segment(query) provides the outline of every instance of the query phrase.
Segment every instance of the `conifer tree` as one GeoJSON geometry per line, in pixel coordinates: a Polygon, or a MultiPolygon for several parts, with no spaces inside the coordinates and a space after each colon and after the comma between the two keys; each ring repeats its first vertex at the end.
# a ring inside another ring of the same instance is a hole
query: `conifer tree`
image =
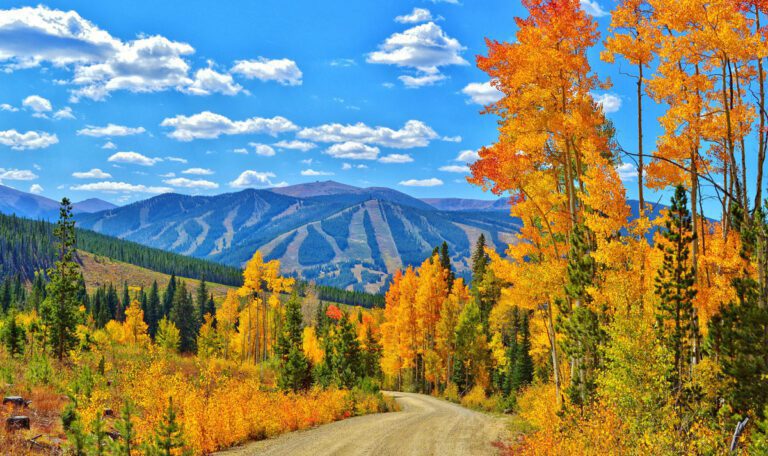
{"type": "Polygon", "coordinates": [[[449,292],[452,288],[455,278],[455,274],[452,268],[447,242],[443,240],[440,250],[440,262],[442,266],[448,273],[447,278],[446,278],[449,292]]]}
{"type": "Polygon", "coordinates": [[[57,247],[58,257],[54,267],[49,270],[50,281],[41,314],[47,333],[47,342],[59,360],[63,359],[69,349],[76,343],[75,328],[77,321],[77,296],[79,272],[79,266],[76,261],[76,248],[75,225],[72,214],[72,205],[66,197],[61,200],[60,217],[54,230],[54,234],[58,239],[57,247]]]}
{"type": "Polygon", "coordinates": [[[177,282],[175,274],[172,274],[163,296],[163,305],[161,315],[157,316],[160,318],[164,316],[169,316],[173,303],[177,282]]]}
{"type": "Polygon", "coordinates": [[[529,321],[529,312],[522,312],[519,321],[519,328],[520,340],[516,345],[514,365],[512,366],[510,386],[513,391],[519,390],[520,388],[528,385],[533,381],[534,367],[533,360],[530,353],[531,347],[529,321]]]}
{"type": "Polygon", "coordinates": [[[198,320],[202,322],[206,313],[208,297],[208,290],[204,276],[201,280],[196,292],[196,296],[195,303],[199,312],[198,316],[198,320]]]}
{"type": "Polygon", "coordinates": [[[7,279],[2,281],[2,286],[0,286],[0,314],[4,314],[7,313],[11,305],[12,296],[11,295],[11,288],[10,281],[11,280],[7,279]]]}
{"type": "Polygon", "coordinates": [[[668,218],[665,223],[665,229],[662,233],[664,241],[658,245],[663,252],[663,262],[655,280],[655,291],[659,298],[656,314],[658,336],[661,343],[666,346],[674,356],[674,367],[670,376],[672,392],[680,392],[687,377],[689,362],[697,357],[695,345],[696,333],[693,300],[697,293],[693,268],[690,258],[690,245],[695,239],[691,229],[692,219],[687,207],[687,195],[683,186],[678,186],[672,199],[668,218]]]}
{"type": "Polygon", "coordinates": [[[490,261],[486,252],[485,253],[486,242],[484,234],[482,232],[477,240],[471,261],[472,261],[472,288],[476,288],[476,284],[480,282],[485,274],[486,269],[489,262],[490,261]]]}
{"type": "Polygon", "coordinates": [[[178,453],[176,450],[183,449],[186,444],[183,429],[177,420],[177,415],[173,405],[173,397],[169,398],[169,404],[164,414],[161,422],[157,425],[151,442],[145,445],[145,453],[151,456],[171,456],[178,453]]]}
{"type": "Polygon", "coordinates": [[[123,286],[122,297],[120,300],[115,319],[119,321],[124,321],[125,312],[131,304],[131,300],[127,281],[124,281],[123,286]]]}
{"type": "Polygon", "coordinates": [[[161,306],[157,281],[153,281],[147,300],[147,308],[145,312],[145,319],[149,329],[149,333],[153,339],[157,331],[157,325],[160,318],[161,306]]]}
{"type": "Polygon", "coordinates": [[[200,323],[198,322],[196,309],[190,295],[187,291],[185,281],[180,281],[174,293],[173,305],[170,314],[170,319],[179,330],[180,338],[179,350],[183,353],[194,353],[196,350],[196,344],[200,323]]]}
{"type": "Polygon", "coordinates": [[[4,323],[0,329],[0,342],[11,356],[20,355],[23,353],[26,340],[24,328],[17,323],[15,309],[11,308],[6,317],[4,323]]]}
{"type": "Polygon", "coordinates": [[[298,293],[294,292],[286,303],[282,329],[278,336],[277,345],[275,349],[275,353],[279,361],[279,384],[281,388],[296,391],[305,389],[309,387],[311,377],[309,363],[303,351],[303,341],[302,334],[303,330],[301,304],[298,293]]]}

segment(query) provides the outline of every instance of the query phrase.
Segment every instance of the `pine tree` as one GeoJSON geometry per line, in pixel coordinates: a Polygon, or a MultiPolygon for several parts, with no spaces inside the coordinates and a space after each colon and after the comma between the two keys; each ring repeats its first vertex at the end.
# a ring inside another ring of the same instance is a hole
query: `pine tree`
{"type": "Polygon", "coordinates": [[[180,341],[179,350],[183,353],[192,353],[196,352],[196,343],[200,324],[198,322],[196,309],[190,295],[187,291],[185,282],[180,281],[177,288],[174,293],[174,298],[172,308],[170,314],[170,319],[178,329],[180,334],[180,341]]]}
{"type": "Polygon", "coordinates": [[[156,427],[152,440],[145,447],[145,453],[151,456],[171,456],[178,453],[174,450],[182,449],[186,446],[183,430],[177,420],[177,416],[173,406],[173,397],[169,398],[169,405],[163,416],[162,420],[156,427]]]}
{"type": "Polygon", "coordinates": [[[11,290],[10,279],[4,279],[0,288],[0,314],[4,314],[7,313],[11,306],[12,297],[11,290]]]}
{"type": "Polygon", "coordinates": [[[206,313],[208,297],[208,290],[206,284],[205,278],[204,277],[200,279],[200,283],[196,292],[196,296],[195,303],[199,312],[198,317],[198,321],[202,322],[206,313]]]}
{"type": "Polygon", "coordinates": [[[455,274],[452,268],[447,242],[443,241],[440,251],[440,262],[442,266],[448,273],[447,279],[448,290],[451,291],[455,278],[455,274]]]}
{"type": "Polygon", "coordinates": [[[485,274],[487,266],[490,260],[485,250],[486,244],[484,233],[481,233],[477,240],[475,248],[472,257],[472,288],[475,288],[477,284],[481,281],[485,274]]]}
{"type": "Polygon", "coordinates": [[[175,274],[172,274],[163,296],[163,304],[162,311],[158,318],[161,318],[165,316],[169,316],[173,304],[177,282],[175,274]]]}
{"type": "Polygon", "coordinates": [[[288,389],[296,391],[305,389],[309,387],[311,378],[309,364],[303,351],[303,343],[302,334],[303,330],[301,304],[298,294],[294,292],[286,304],[284,318],[281,332],[279,333],[275,353],[279,361],[279,386],[283,389],[288,389]]]}
{"type": "Polygon", "coordinates": [[[117,310],[116,320],[120,321],[124,321],[125,310],[131,305],[131,300],[127,281],[124,281],[122,294],[122,298],[119,302],[119,306],[117,310]]]}
{"type": "Polygon", "coordinates": [[[519,322],[519,328],[520,340],[516,348],[514,364],[512,368],[510,386],[513,391],[519,390],[520,388],[528,385],[533,381],[534,367],[533,360],[530,353],[531,349],[529,322],[529,312],[522,312],[519,322]]]}
{"type": "Polygon", "coordinates": [[[26,342],[25,332],[24,328],[17,323],[15,309],[11,308],[5,319],[4,323],[0,329],[0,342],[11,356],[24,354],[23,353],[26,342]]]}
{"type": "Polygon", "coordinates": [[[136,448],[135,441],[136,439],[133,420],[134,416],[134,409],[129,400],[126,400],[122,409],[120,419],[115,422],[115,429],[119,435],[119,438],[113,441],[110,446],[112,455],[117,456],[132,456],[135,452],[136,448]]]}
{"type": "Polygon", "coordinates": [[[54,267],[49,270],[48,274],[51,280],[48,286],[47,295],[42,307],[41,317],[47,329],[47,342],[59,360],[63,359],[69,349],[76,344],[75,328],[77,321],[77,296],[79,272],[79,266],[76,261],[76,249],[75,224],[72,214],[72,206],[68,198],[63,198],[61,203],[59,220],[54,230],[54,234],[57,238],[58,259],[54,267]]]}
{"type": "Polygon", "coordinates": [[[157,281],[153,281],[148,297],[147,304],[147,308],[145,312],[145,319],[149,329],[149,333],[153,339],[157,331],[157,326],[160,318],[161,308],[161,304],[159,294],[157,281]]]}
{"type": "Polygon", "coordinates": [[[690,244],[696,240],[691,228],[692,221],[687,206],[687,195],[683,186],[678,186],[672,199],[668,218],[665,223],[665,230],[661,233],[665,241],[658,245],[663,252],[663,262],[655,281],[655,292],[660,297],[656,313],[658,337],[661,343],[667,347],[674,356],[674,368],[670,376],[672,392],[680,392],[686,379],[689,361],[697,357],[695,343],[697,338],[693,300],[697,293],[693,265],[690,259],[690,244]]]}

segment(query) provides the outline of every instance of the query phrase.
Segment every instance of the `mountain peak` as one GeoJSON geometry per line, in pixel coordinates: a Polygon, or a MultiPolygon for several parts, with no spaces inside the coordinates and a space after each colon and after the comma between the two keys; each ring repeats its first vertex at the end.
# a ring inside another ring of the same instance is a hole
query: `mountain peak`
{"type": "Polygon", "coordinates": [[[341,183],[331,180],[326,180],[300,184],[283,187],[277,187],[268,189],[274,193],[301,198],[332,195],[344,193],[357,193],[361,191],[361,188],[341,183]]]}

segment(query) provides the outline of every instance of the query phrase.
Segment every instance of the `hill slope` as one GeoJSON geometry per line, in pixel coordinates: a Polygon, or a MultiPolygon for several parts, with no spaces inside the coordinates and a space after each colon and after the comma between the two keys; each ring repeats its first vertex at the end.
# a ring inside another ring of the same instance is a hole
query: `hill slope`
{"type": "MultiPolygon", "coordinates": [[[[53,200],[45,197],[24,192],[0,184],[0,213],[11,215],[14,214],[20,217],[31,218],[53,219],[58,217],[59,206],[59,202],[53,200]]],[[[116,208],[117,206],[111,203],[95,198],[92,198],[73,204],[73,213],[91,213],[116,208]]]]}
{"type": "Polygon", "coordinates": [[[329,181],[268,190],[250,190],[213,196],[192,196],[165,194],[126,206],[93,214],[82,214],[77,217],[79,226],[153,247],[240,267],[258,248],[269,258],[280,258],[284,273],[295,273],[322,284],[372,292],[379,291],[396,269],[422,262],[437,244],[448,242],[454,266],[460,273],[468,271],[471,249],[479,233],[484,233],[492,246],[500,249],[511,240],[519,225],[504,212],[483,210],[443,211],[408,195],[388,188],[360,188],[329,181]]]}

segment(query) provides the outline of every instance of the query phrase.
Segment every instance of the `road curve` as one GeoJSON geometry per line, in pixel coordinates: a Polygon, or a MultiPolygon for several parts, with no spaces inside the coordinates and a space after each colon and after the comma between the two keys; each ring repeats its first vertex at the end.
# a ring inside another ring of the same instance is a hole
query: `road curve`
{"type": "Polygon", "coordinates": [[[332,455],[355,456],[369,455],[396,456],[408,456],[493,455],[498,453],[492,444],[504,436],[504,420],[467,409],[455,404],[428,396],[410,393],[394,392],[386,394],[393,395],[402,411],[356,417],[321,426],[310,430],[287,433],[272,439],[255,442],[219,453],[223,456],[277,455],[306,456],[332,455]]]}

